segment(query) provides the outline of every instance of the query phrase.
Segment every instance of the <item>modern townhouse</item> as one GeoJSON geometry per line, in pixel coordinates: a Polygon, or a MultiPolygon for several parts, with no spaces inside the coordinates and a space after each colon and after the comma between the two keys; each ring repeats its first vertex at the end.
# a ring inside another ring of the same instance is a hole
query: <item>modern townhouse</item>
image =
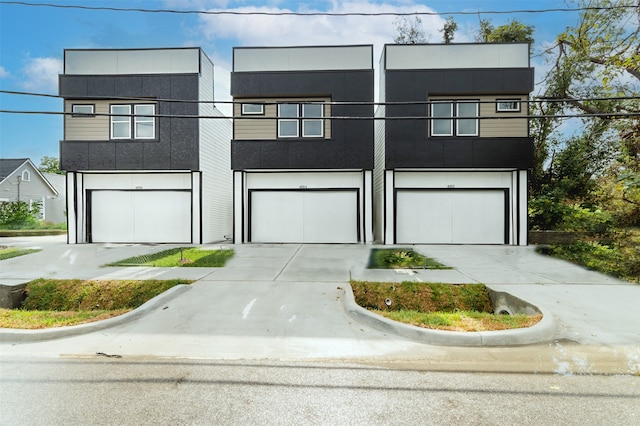
{"type": "Polygon", "coordinates": [[[64,72],[59,78],[59,93],[64,99],[64,135],[60,145],[61,168],[67,172],[68,243],[203,243],[222,240],[232,235],[232,218],[230,154],[231,123],[214,107],[214,85],[213,64],[200,48],[171,48],[164,49],[69,49],[64,51],[64,72]]]}
{"type": "Polygon", "coordinates": [[[506,44],[467,44],[385,45],[380,64],[380,100],[383,104],[377,112],[378,119],[376,129],[376,162],[375,185],[376,207],[376,232],[386,244],[527,244],[527,172],[533,165],[533,144],[528,125],[528,97],[534,86],[534,71],[530,65],[528,44],[510,43],[506,44]]]}
{"type": "Polygon", "coordinates": [[[233,170],[234,225],[234,242],[239,243],[360,243],[373,241],[373,201],[372,197],[374,137],[373,111],[374,91],[373,50],[371,45],[280,47],[239,47],[233,49],[233,69],[231,75],[231,92],[234,102],[234,122],[231,146],[231,166],[233,170]]]}

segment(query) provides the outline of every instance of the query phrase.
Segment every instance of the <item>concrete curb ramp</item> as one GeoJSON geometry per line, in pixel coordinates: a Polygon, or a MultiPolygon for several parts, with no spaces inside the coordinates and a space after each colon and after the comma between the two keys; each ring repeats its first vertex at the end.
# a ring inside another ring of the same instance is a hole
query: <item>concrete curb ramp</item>
{"type": "Polygon", "coordinates": [[[149,300],[142,305],[135,309],[122,315],[104,320],[78,325],[53,328],[42,330],[4,329],[0,329],[0,342],[13,342],[17,343],[28,342],[33,342],[85,334],[91,332],[113,327],[129,322],[144,315],[149,312],[158,308],[177,296],[192,288],[187,284],[179,284],[149,300]]]}
{"type": "Polygon", "coordinates": [[[533,344],[553,341],[556,329],[556,323],[552,315],[543,308],[537,307],[543,316],[540,322],[531,327],[507,330],[475,332],[460,332],[428,329],[394,321],[371,312],[356,304],[351,286],[348,284],[343,287],[343,304],[348,315],[356,320],[380,331],[401,336],[412,340],[431,345],[472,347],[491,346],[512,346],[533,344]]]}

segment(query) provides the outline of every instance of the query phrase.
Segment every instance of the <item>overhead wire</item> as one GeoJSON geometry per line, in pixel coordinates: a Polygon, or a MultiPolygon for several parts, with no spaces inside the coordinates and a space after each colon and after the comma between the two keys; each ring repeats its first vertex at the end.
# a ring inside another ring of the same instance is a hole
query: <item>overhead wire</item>
{"type": "Polygon", "coordinates": [[[0,4],[33,7],[44,7],[66,9],[73,9],[97,11],[129,12],[146,13],[189,14],[215,15],[260,16],[331,16],[336,17],[359,16],[367,17],[384,16],[395,16],[399,17],[414,16],[470,15],[484,14],[489,15],[548,13],[591,11],[601,11],[634,8],[638,6],[626,5],[594,6],[565,7],[538,9],[495,10],[481,11],[457,11],[435,12],[424,11],[404,12],[329,12],[315,11],[305,12],[283,11],[267,11],[253,10],[249,11],[231,10],[192,10],[170,9],[123,8],[108,6],[66,5],[51,3],[36,3],[20,1],[10,1],[0,0],[0,4]]]}
{"type": "MultiPolygon", "coordinates": [[[[239,105],[243,104],[274,105],[290,102],[309,104],[348,106],[394,106],[427,105],[455,99],[438,99],[432,100],[381,102],[359,101],[337,101],[303,100],[294,97],[290,98],[283,97],[282,100],[262,101],[254,98],[242,100],[198,100],[158,98],[152,97],[117,96],[81,96],[67,97],[60,95],[33,92],[6,90],[0,90],[0,94],[41,97],[84,101],[93,100],[150,101],[172,103],[211,104],[222,104],[239,105]]],[[[496,96],[497,100],[474,100],[472,95],[467,99],[459,99],[459,101],[467,101],[480,104],[495,104],[502,101],[517,101],[525,103],[550,103],[587,102],[640,100],[640,96],[619,96],[584,98],[555,98],[543,96],[535,96],[529,99],[516,99],[516,96],[504,95],[506,96],[496,96]]]]}
{"type": "MultiPolygon", "coordinates": [[[[640,117],[640,112],[607,112],[605,113],[589,113],[537,115],[524,114],[514,115],[484,116],[458,116],[444,117],[422,116],[335,116],[309,117],[306,119],[317,120],[391,121],[440,120],[505,120],[528,119],[565,118],[580,118],[597,117],[610,119],[640,117]]],[[[275,120],[284,118],[275,116],[246,115],[236,116],[218,115],[162,114],[126,114],[120,113],[116,114],[106,113],[78,113],[59,111],[37,111],[0,109],[0,113],[11,114],[40,115],[57,115],[81,117],[114,117],[134,117],[157,118],[188,119],[210,119],[275,120]]],[[[283,119],[297,119],[302,120],[306,117],[287,117],[283,119]]]]}

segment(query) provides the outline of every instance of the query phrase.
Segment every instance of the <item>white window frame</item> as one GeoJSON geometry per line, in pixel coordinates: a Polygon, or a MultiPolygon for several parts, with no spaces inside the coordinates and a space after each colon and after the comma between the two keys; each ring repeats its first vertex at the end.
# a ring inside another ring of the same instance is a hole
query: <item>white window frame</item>
{"type": "Polygon", "coordinates": [[[114,104],[110,106],[110,139],[132,139],[131,136],[131,110],[132,105],[124,104],[114,104]],[[114,136],[114,129],[116,124],[121,124],[126,123],[127,132],[127,136],[114,136]],[[116,108],[128,108],[128,115],[119,115],[113,110],[116,108]]]}
{"type": "Polygon", "coordinates": [[[479,135],[479,100],[471,99],[438,99],[431,102],[430,115],[431,121],[430,126],[430,136],[435,137],[451,137],[455,136],[466,137],[473,137],[479,135]],[[449,104],[451,113],[450,118],[444,117],[440,118],[433,115],[434,104],[449,104]],[[463,104],[475,104],[475,116],[469,118],[461,117],[459,111],[459,106],[463,104]],[[474,120],[475,124],[475,133],[461,133],[459,129],[459,120],[474,120]],[[449,132],[445,133],[435,133],[434,128],[435,130],[434,122],[437,120],[449,120],[449,132]]]}
{"type": "Polygon", "coordinates": [[[156,121],[155,117],[156,111],[156,103],[143,103],[141,104],[114,104],[110,105],[110,139],[115,140],[152,140],[156,139],[156,121]],[[152,136],[142,136],[138,135],[138,124],[147,124],[151,122],[152,130],[152,136]],[[115,124],[126,123],[127,133],[125,136],[115,136],[114,133],[115,124]],[[147,113],[137,116],[137,109],[143,107],[147,108],[152,107],[152,114],[147,113]],[[127,113],[122,112],[120,113],[114,112],[114,109],[120,107],[129,109],[127,113]]]}
{"type": "Polygon", "coordinates": [[[134,139],[155,139],[155,104],[135,104],[134,107],[134,139]],[[149,124],[150,122],[152,131],[151,136],[140,136],[138,133],[138,124],[149,124]],[[152,108],[151,114],[144,114],[138,115],[138,108],[144,108],[152,108]]]}
{"type": "Polygon", "coordinates": [[[521,112],[521,99],[496,99],[496,112],[521,112]],[[515,105],[515,108],[507,106],[506,104],[510,104],[515,105]]]}
{"type": "Polygon", "coordinates": [[[311,103],[309,104],[301,104],[302,120],[302,137],[317,138],[324,138],[324,108],[323,104],[311,103]],[[319,107],[320,115],[318,116],[309,116],[313,118],[303,118],[306,117],[305,112],[306,108],[311,106],[319,107]],[[319,134],[308,134],[306,125],[311,123],[320,123],[320,130],[319,134]]]}
{"type": "Polygon", "coordinates": [[[23,170],[21,173],[21,181],[28,182],[30,181],[30,172],[27,170],[23,170]]]}
{"type": "Polygon", "coordinates": [[[324,138],[325,131],[324,112],[324,103],[320,101],[316,102],[305,103],[285,102],[278,104],[278,138],[324,138]],[[296,105],[296,117],[282,117],[281,110],[282,105],[296,105]],[[283,135],[281,128],[283,123],[295,123],[297,131],[295,135],[283,135]],[[310,116],[309,118],[305,118],[305,111],[307,106],[320,106],[320,116],[310,116]],[[320,133],[309,133],[307,125],[312,123],[320,123],[320,133]]]}
{"type": "Polygon", "coordinates": [[[278,138],[298,138],[300,133],[300,129],[299,120],[300,111],[299,104],[293,103],[282,103],[277,105],[278,113],[278,138]],[[281,108],[286,105],[295,105],[296,113],[295,117],[289,117],[289,116],[282,118],[281,108]],[[282,124],[286,123],[295,123],[296,130],[295,135],[288,135],[282,133],[282,124]]]}
{"type": "Polygon", "coordinates": [[[432,119],[431,128],[431,136],[453,136],[454,128],[453,130],[454,115],[453,110],[454,112],[454,101],[444,100],[442,101],[434,101],[431,105],[431,115],[432,119]],[[444,117],[440,118],[441,117],[435,118],[433,111],[435,105],[442,105],[444,104],[448,104],[450,108],[449,109],[450,113],[449,118],[444,117]],[[449,132],[445,133],[435,133],[435,120],[445,120],[449,121],[449,132]]]}
{"type": "Polygon", "coordinates": [[[95,117],[95,104],[72,104],[72,116],[77,117],[95,117]]]}
{"type": "Polygon", "coordinates": [[[244,115],[264,115],[264,105],[262,104],[250,103],[243,103],[241,106],[241,114],[244,115]]]}

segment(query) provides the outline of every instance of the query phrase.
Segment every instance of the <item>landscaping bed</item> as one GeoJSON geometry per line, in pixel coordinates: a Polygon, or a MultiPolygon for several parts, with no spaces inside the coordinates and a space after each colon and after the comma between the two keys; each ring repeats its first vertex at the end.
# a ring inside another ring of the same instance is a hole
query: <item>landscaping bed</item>
{"type": "Polygon", "coordinates": [[[157,253],[132,257],[106,265],[107,266],[141,266],[164,267],[221,267],[225,265],[226,261],[232,257],[234,253],[232,249],[207,250],[196,247],[180,247],[161,251],[157,253]]]}
{"type": "Polygon", "coordinates": [[[377,249],[372,249],[368,265],[368,269],[453,269],[431,258],[425,256],[409,248],[401,248],[377,249]]]}
{"type": "Polygon", "coordinates": [[[393,320],[425,328],[454,331],[487,331],[529,327],[542,320],[542,315],[538,313],[531,315],[494,313],[489,290],[482,284],[452,284],[413,282],[408,281],[400,283],[351,281],[355,301],[358,305],[370,311],[393,320]]]}
{"type": "Polygon", "coordinates": [[[0,328],[37,329],[74,325],[110,318],[131,311],[156,296],[179,284],[189,284],[193,281],[180,279],[168,280],[67,280],[40,279],[29,282],[25,287],[23,304],[17,309],[0,309],[0,328]]]}
{"type": "Polygon", "coordinates": [[[20,256],[37,252],[42,251],[39,249],[23,249],[16,247],[10,247],[0,246],[0,261],[20,256]]]}

